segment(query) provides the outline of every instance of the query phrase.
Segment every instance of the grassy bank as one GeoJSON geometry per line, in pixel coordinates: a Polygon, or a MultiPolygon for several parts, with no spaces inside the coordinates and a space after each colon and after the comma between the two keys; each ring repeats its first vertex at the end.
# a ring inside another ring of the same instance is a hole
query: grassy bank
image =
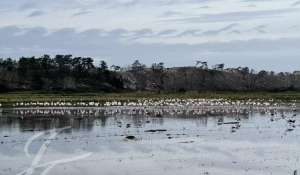
{"type": "Polygon", "coordinates": [[[57,93],[35,92],[13,92],[9,93],[0,93],[0,103],[30,102],[34,102],[39,101],[39,102],[50,101],[102,101],[121,100],[119,101],[128,100],[136,100],[142,98],[149,98],[153,99],[166,98],[219,98],[223,98],[231,100],[236,100],[259,99],[272,99],[285,101],[300,100],[300,92],[246,92],[204,92],[200,93],[196,92],[176,93],[164,93],[144,92],[122,93],[57,93]]]}

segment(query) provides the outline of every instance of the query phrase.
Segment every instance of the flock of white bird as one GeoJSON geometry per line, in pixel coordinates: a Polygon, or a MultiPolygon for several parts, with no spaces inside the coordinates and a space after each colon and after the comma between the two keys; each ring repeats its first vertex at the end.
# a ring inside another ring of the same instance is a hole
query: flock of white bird
{"type": "MultiPolygon", "coordinates": [[[[82,102],[68,102],[64,101],[40,102],[18,102],[12,105],[14,107],[101,107],[122,106],[137,107],[160,106],[174,106],[178,107],[189,106],[248,106],[263,107],[267,107],[271,106],[275,107],[281,104],[272,100],[263,100],[265,99],[257,100],[251,100],[253,99],[245,100],[240,100],[234,101],[221,98],[219,99],[181,99],[175,98],[173,99],[141,99],[133,101],[112,101],[102,102],[98,101],[82,102]]],[[[292,103],[291,105],[296,105],[296,103],[292,103]]]]}
{"type": "Polygon", "coordinates": [[[237,100],[237,101],[222,99],[224,98],[216,99],[181,99],[175,98],[173,99],[140,99],[133,101],[114,101],[98,102],[94,101],[88,102],[69,102],[63,101],[53,102],[20,102],[13,104],[15,114],[33,116],[38,115],[49,116],[58,115],[56,116],[65,115],[89,116],[110,115],[117,115],[121,114],[126,115],[148,115],[160,117],[168,115],[171,116],[179,115],[186,116],[221,115],[238,115],[242,114],[246,115],[254,111],[263,113],[267,113],[271,115],[274,110],[279,109],[284,106],[294,110],[297,108],[296,100],[291,103],[283,103],[273,100],[263,100],[265,99],[257,100],[237,100]]]}
{"type": "MultiPolygon", "coordinates": [[[[137,116],[162,117],[191,117],[214,116],[226,116],[233,118],[233,122],[225,123],[222,120],[218,121],[218,125],[229,124],[231,127],[231,132],[236,132],[241,126],[241,118],[250,116],[253,113],[260,113],[269,116],[272,122],[283,120],[287,121],[287,132],[293,131],[296,127],[296,118],[298,106],[296,101],[289,103],[280,102],[272,100],[255,100],[235,101],[223,99],[145,99],[141,99],[134,101],[126,101],[88,102],[21,102],[13,104],[14,107],[7,110],[12,110],[14,116],[20,116],[22,119],[26,117],[64,117],[68,116],[73,117],[89,117],[112,116],[118,116],[122,115],[137,116]]],[[[0,108],[0,111],[5,110],[4,108],[0,108]]],[[[1,111],[0,116],[3,115],[1,111]]]]}
{"type": "Polygon", "coordinates": [[[116,116],[120,115],[143,116],[159,117],[168,116],[179,116],[183,117],[200,116],[224,116],[222,115],[231,116],[247,116],[252,112],[266,114],[271,116],[275,114],[279,113],[279,111],[287,110],[292,111],[291,108],[267,107],[254,107],[240,106],[230,107],[222,106],[224,107],[216,106],[204,106],[200,107],[190,106],[180,106],[182,107],[174,106],[146,106],[148,107],[140,106],[112,106],[110,107],[59,107],[51,108],[53,107],[23,108],[17,108],[13,109],[13,113],[19,116],[26,116],[30,117],[39,116],[49,117],[56,116],[76,116],[82,117],[89,116],[93,117],[104,116],[116,116]]]}

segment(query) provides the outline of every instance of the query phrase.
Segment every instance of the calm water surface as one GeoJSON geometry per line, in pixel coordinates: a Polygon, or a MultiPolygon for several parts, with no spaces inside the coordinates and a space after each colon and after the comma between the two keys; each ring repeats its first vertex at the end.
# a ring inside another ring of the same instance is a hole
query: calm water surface
{"type": "Polygon", "coordinates": [[[160,115],[133,110],[121,111],[114,113],[107,111],[93,108],[69,109],[2,109],[0,117],[0,175],[24,174],[83,175],[81,174],[142,175],[163,174],[167,175],[200,174],[224,175],[243,174],[260,175],[273,174],[277,175],[288,174],[293,175],[295,171],[300,170],[300,123],[298,110],[288,108],[279,110],[257,109],[245,109],[238,111],[234,109],[220,109],[216,107],[211,109],[203,109],[195,111],[177,111],[173,113],[162,111],[160,115]],[[33,171],[23,172],[31,167],[33,171]],[[51,138],[52,133],[57,134],[51,138]],[[64,128],[61,132],[59,128],[64,128]]]}

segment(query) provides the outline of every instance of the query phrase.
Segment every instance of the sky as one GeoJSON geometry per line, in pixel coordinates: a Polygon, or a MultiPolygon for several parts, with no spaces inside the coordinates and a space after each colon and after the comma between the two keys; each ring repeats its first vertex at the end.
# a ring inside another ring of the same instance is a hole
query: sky
{"type": "Polygon", "coordinates": [[[194,66],[197,60],[207,61],[209,65],[224,63],[226,67],[233,67],[246,66],[259,70],[289,71],[300,70],[300,0],[0,0],[0,57],[39,56],[45,54],[71,54],[75,56],[89,56],[95,58],[96,63],[103,59],[110,64],[125,66],[130,64],[137,59],[148,65],[155,62],[163,62],[168,66],[194,66]]]}

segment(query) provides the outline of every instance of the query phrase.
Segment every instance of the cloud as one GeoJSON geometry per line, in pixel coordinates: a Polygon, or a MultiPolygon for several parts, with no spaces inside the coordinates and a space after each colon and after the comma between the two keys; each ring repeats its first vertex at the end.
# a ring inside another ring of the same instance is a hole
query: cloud
{"type": "MultiPolygon", "coordinates": [[[[99,47],[97,45],[107,45],[112,46],[112,44],[116,44],[117,46],[124,45],[139,45],[144,47],[157,45],[157,47],[163,46],[164,47],[173,47],[182,46],[183,49],[188,48],[203,50],[220,52],[227,51],[234,51],[238,52],[247,51],[266,51],[277,50],[278,48],[285,49],[298,49],[300,42],[300,38],[283,38],[274,40],[268,39],[254,39],[245,41],[215,42],[211,43],[211,42],[200,44],[164,44],[160,43],[152,44],[145,44],[137,42],[130,43],[122,41],[129,39],[131,34],[135,36],[147,36],[155,33],[151,29],[146,29],[135,31],[130,31],[123,29],[118,29],[109,31],[101,30],[87,30],[82,32],[78,32],[73,28],[66,28],[51,32],[44,28],[39,27],[31,28],[21,28],[14,26],[10,26],[6,27],[0,28],[0,35],[1,39],[0,47],[4,47],[4,46],[16,49],[20,47],[22,48],[27,47],[29,48],[34,45],[43,48],[69,48],[83,50],[88,50],[99,47]],[[81,48],[77,46],[86,46],[81,48]]],[[[239,24],[231,24],[217,31],[228,31],[239,24]]],[[[168,34],[167,30],[162,33],[168,34]]],[[[114,46],[110,49],[117,49],[114,46]]],[[[174,33],[176,31],[170,31],[170,33],[174,33]]]]}
{"type": "Polygon", "coordinates": [[[217,35],[223,32],[228,31],[239,25],[240,24],[234,23],[232,24],[230,24],[220,29],[216,30],[209,30],[202,33],[201,35],[206,36],[217,35]]]}
{"type": "Polygon", "coordinates": [[[169,30],[164,30],[160,32],[159,32],[155,35],[160,36],[169,36],[176,33],[178,31],[173,29],[167,29],[169,30]]]}
{"type": "Polygon", "coordinates": [[[239,30],[233,30],[228,33],[236,34],[240,34],[243,33],[239,30]]]}
{"type": "Polygon", "coordinates": [[[36,17],[41,16],[45,14],[45,12],[38,10],[32,12],[26,17],[36,17]]]}
{"type": "MultiPolygon", "coordinates": [[[[131,33],[129,31],[125,29],[119,28],[120,29],[116,29],[109,31],[102,31],[101,34],[105,36],[111,36],[118,37],[122,38],[120,37],[124,37],[129,34],[131,33]]],[[[142,36],[146,34],[146,33],[150,31],[151,33],[151,30],[149,29],[141,29],[143,30],[136,31],[134,32],[136,36],[140,35],[142,36]]]]}
{"type": "Polygon", "coordinates": [[[200,9],[208,9],[213,7],[207,6],[201,6],[200,9]]]}
{"type": "Polygon", "coordinates": [[[292,6],[296,6],[300,5],[300,1],[298,0],[299,1],[295,1],[292,5],[292,6]]]}
{"type": "Polygon", "coordinates": [[[162,20],[162,22],[170,21],[175,22],[173,21],[192,23],[210,23],[221,22],[238,21],[251,20],[255,20],[259,18],[265,18],[278,17],[284,14],[294,13],[295,12],[299,12],[299,9],[291,8],[286,8],[288,9],[267,10],[246,11],[228,12],[223,13],[207,14],[203,14],[199,16],[193,17],[179,18],[162,20]]]}
{"type": "Polygon", "coordinates": [[[29,3],[25,3],[20,6],[19,9],[20,10],[22,11],[27,10],[35,9],[36,8],[36,4],[33,2],[27,2],[29,3]]]}
{"type": "Polygon", "coordinates": [[[151,37],[155,34],[154,33],[152,29],[140,29],[142,30],[138,30],[131,32],[133,34],[131,38],[133,40],[134,40],[147,37],[151,37]]]}
{"type": "Polygon", "coordinates": [[[161,16],[160,14],[160,17],[168,17],[177,16],[183,14],[181,12],[173,11],[168,11],[164,12],[161,16]]]}
{"type": "Polygon", "coordinates": [[[267,25],[260,25],[255,27],[254,26],[253,30],[258,32],[259,33],[264,34],[268,32],[265,30],[267,27],[267,25]]]}
{"type": "Polygon", "coordinates": [[[132,0],[128,1],[122,4],[122,5],[127,7],[134,6],[140,3],[140,0],[132,0]]]}
{"type": "Polygon", "coordinates": [[[81,16],[92,13],[91,11],[87,11],[83,10],[84,11],[80,11],[78,12],[73,14],[72,17],[76,17],[81,16]]]}
{"type": "Polygon", "coordinates": [[[300,29],[300,26],[298,25],[293,25],[288,28],[290,29],[298,29],[296,30],[300,29]]]}
{"type": "Polygon", "coordinates": [[[53,8],[58,9],[63,9],[86,8],[102,7],[111,8],[122,7],[127,8],[137,6],[168,6],[184,4],[193,4],[206,3],[214,0],[153,0],[149,1],[141,0],[61,0],[57,1],[53,0],[1,0],[0,3],[0,8],[2,7],[11,9],[12,8],[20,10],[44,9],[51,9],[53,8]]]}
{"type": "Polygon", "coordinates": [[[257,6],[258,5],[250,4],[245,7],[253,8],[256,8],[257,6]]]}
{"type": "Polygon", "coordinates": [[[266,58],[273,58],[272,54],[279,58],[278,51],[285,55],[295,55],[299,32],[298,27],[290,28],[290,26],[297,25],[300,12],[298,6],[299,0],[290,0],[286,2],[282,0],[160,0],[63,0],[56,1],[51,0],[0,0],[1,23],[0,28],[0,54],[13,55],[53,53],[60,52],[110,58],[119,63],[118,57],[138,57],[151,60],[151,57],[164,57],[166,61],[177,63],[183,58],[198,57],[199,54],[207,53],[215,55],[219,54],[222,59],[222,53],[231,53],[236,62],[242,62],[245,56],[240,53],[247,53],[249,57],[259,53],[269,54],[266,58]],[[37,26],[41,28],[20,28],[20,26],[27,27],[37,26]],[[251,7],[244,7],[248,5],[256,5],[251,7]],[[138,24],[135,20],[138,15],[138,24]],[[16,25],[4,28],[7,25],[16,25]],[[24,19],[24,14],[29,16],[24,19]],[[190,43],[188,44],[176,44],[178,43],[190,43]],[[294,6],[290,6],[293,2],[294,6]]]}
{"type": "MultiPolygon", "coordinates": [[[[54,32],[50,32],[43,28],[21,28],[14,26],[0,28],[0,50],[3,51],[1,56],[41,55],[47,53],[52,54],[65,53],[84,56],[91,56],[102,59],[106,58],[110,62],[123,65],[128,64],[128,59],[139,58],[148,63],[152,63],[153,59],[158,57],[170,64],[192,64],[194,58],[205,55],[211,60],[217,55],[224,56],[223,62],[234,64],[247,62],[244,58],[246,53],[249,58],[252,54],[253,58],[271,53],[269,56],[260,60],[260,64],[264,64],[264,60],[268,60],[271,58],[275,60],[281,55],[292,55],[291,58],[299,56],[299,52],[300,38],[282,38],[274,40],[268,39],[254,39],[246,41],[242,41],[238,40],[229,42],[210,42],[199,44],[164,44],[162,43],[148,44],[136,42],[123,42],[129,39],[127,36],[132,33],[143,35],[154,33],[150,30],[132,31],[121,29],[111,31],[97,30],[89,30],[82,32],[78,32],[73,28],[60,29],[54,32]],[[274,54],[280,51],[280,55],[274,54]],[[186,62],[180,62],[183,58],[186,62]],[[226,55],[231,55],[227,59],[226,55]]],[[[300,64],[299,59],[295,59],[295,66],[300,64]]],[[[231,26],[227,26],[226,30],[228,30],[237,24],[232,24],[231,26]]],[[[264,65],[268,66],[267,61],[264,65]]],[[[289,61],[289,58],[284,59],[289,61]]]]}
{"type": "Polygon", "coordinates": [[[202,30],[198,29],[192,29],[190,30],[186,30],[178,34],[177,37],[194,36],[200,36],[200,31],[202,30]]]}

